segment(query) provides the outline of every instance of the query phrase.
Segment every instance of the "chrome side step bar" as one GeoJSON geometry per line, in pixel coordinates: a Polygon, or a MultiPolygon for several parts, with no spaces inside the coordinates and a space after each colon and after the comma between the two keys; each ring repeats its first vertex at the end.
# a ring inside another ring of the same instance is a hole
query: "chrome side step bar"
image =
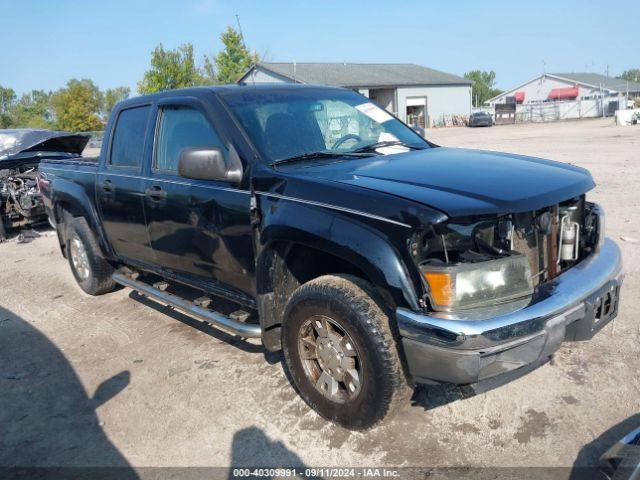
{"type": "Polygon", "coordinates": [[[144,295],[148,296],[165,303],[173,307],[235,335],[246,338],[261,338],[261,326],[253,324],[247,324],[210,310],[197,305],[195,303],[140,281],[120,272],[115,272],[112,277],[115,282],[126,287],[128,287],[144,295]]]}

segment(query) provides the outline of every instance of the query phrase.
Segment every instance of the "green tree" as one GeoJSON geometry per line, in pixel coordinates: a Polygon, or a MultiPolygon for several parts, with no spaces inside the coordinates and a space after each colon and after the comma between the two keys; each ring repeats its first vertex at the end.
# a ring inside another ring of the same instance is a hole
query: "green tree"
{"type": "Polygon", "coordinates": [[[116,104],[129,98],[130,94],[130,87],[117,87],[115,88],[106,90],[103,95],[102,114],[104,120],[107,120],[113,108],[116,104]]]}
{"type": "Polygon", "coordinates": [[[624,71],[618,78],[634,82],[640,82],[640,69],[631,69],[624,71]]]}
{"type": "Polygon", "coordinates": [[[213,85],[219,83],[217,77],[215,69],[215,60],[212,61],[210,58],[205,55],[204,59],[204,63],[202,69],[203,78],[205,84],[213,85]]]}
{"type": "MultiPolygon", "coordinates": [[[[228,27],[226,31],[219,37],[224,45],[224,49],[218,53],[215,59],[215,64],[216,68],[215,75],[215,79],[220,83],[233,83],[237,81],[243,73],[247,71],[251,65],[259,61],[258,55],[254,52],[250,52],[245,45],[240,34],[232,27],[228,27]]],[[[205,59],[205,70],[208,70],[210,77],[213,73],[213,69],[210,61],[208,67],[205,59]]]]}
{"type": "Polygon", "coordinates": [[[13,89],[0,86],[0,128],[10,128],[14,126],[14,119],[12,113],[13,108],[15,104],[16,98],[16,94],[13,89]]]}
{"type": "Polygon", "coordinates": [[[147,94],[160,91],[202,85],[205,81],[202,72],[195,64],[192,44],[187,43],[174,50],[165,50],[162,44],[156,47],[151,55],[151,62],[150,69],[145,72],[143,80],[138,83],[138,92],[141,94],[147,94]]]}
{"type": "Polygon", "coordinates": [[[474,105],[479,106],[485,103],[486,101],[503,92],[500,89],[494,88],[496,75],[494,71],[486,71],[474,70],[464,74],[465,78],[474,82],[472,88],[472,94],[474,105]]]}
{"type": "Polygon", "coordinates": [[[53,114],[51,104],[51,100],[52,94],[43,90],[32,90],[31,92],[23,94],[13,107],[13,115],[16,126],[23,128],[40,128],[49,129],[53,127],[53,114]]]}
{"type": "Polygon", "coordinates": [[[103,125],[99,116],[102,108],[103,98],[102,94],[97,86],[90,79],[83,79],[81,80],[73,79],[66,83],[66,87],[59,90],[52,95],[51,104],[55,117],[55,126],[59,129],[77,132],[82,131],[102,130],[103,125]]]}
{"type": "Polygon", "coordinates": [[[23,94],[19,99],[13,89],[0,87],[0,128],[52,128],[52,113],[50,103],[51,93],[43,90],[36,90],[23,94]]]}

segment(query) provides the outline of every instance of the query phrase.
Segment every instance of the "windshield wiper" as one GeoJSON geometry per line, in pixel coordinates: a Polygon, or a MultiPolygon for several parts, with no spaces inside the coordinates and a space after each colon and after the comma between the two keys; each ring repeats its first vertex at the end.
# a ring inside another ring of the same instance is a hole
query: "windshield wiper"
{"type": "Polygon", "coordinates": [[[273,166],[282,164],[308,160],[327,158],[355,157],[359,158],[371,156],[371,155],[364,152],[342,152],[320,151],[316,151],[277,160],[273,161],[270,165],[273,166]]]}
{"type": "Polygon", "coordinates": [[[382,141],[371,144],[358,148],[352,151],[355,153],[373,152],[379,148],[387,147],[392,146],[399,146],[407,148],[413,150],[421,150],[427,147],[419,146],[405,143],[401,141],[395,140],[389,140],[387,141],[382,141]]]}

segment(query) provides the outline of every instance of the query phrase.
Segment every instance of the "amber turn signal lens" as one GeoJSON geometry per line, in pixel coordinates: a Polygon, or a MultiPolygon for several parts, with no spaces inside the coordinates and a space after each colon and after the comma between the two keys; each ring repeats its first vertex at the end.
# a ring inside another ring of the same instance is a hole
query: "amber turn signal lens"
{"type": "Polygon", "coordinates": [[[453,302],[453,295],[452,278],[449,273],[439,272],[425,272],[424,275],[429,285],[431,296],[437,305],[444,307],[451,306],[453,302]]]}

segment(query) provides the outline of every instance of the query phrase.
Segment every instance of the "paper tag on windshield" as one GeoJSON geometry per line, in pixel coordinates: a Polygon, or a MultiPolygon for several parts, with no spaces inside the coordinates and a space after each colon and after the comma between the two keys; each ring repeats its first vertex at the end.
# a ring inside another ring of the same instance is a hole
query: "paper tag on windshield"
{"type": "Polygon", "coordinates": [[[370,118],[375,121],[381,124],[393,118],[390,114],[381,108],[370,102],[355,106],[356,109],[370,118]]]}
{"type": "MultiPolygon", "coordinates": [[[[389,146],[377,148],[375,152],[385,155],[393,154],[402,153],[408,152],[410,149],[401,145],[392,145],[394,146],[389,146]]],[[[381,132],[378,139],[378,142],[388,142],[399,141],[396,136],[388,132],[381,132]]]]}

